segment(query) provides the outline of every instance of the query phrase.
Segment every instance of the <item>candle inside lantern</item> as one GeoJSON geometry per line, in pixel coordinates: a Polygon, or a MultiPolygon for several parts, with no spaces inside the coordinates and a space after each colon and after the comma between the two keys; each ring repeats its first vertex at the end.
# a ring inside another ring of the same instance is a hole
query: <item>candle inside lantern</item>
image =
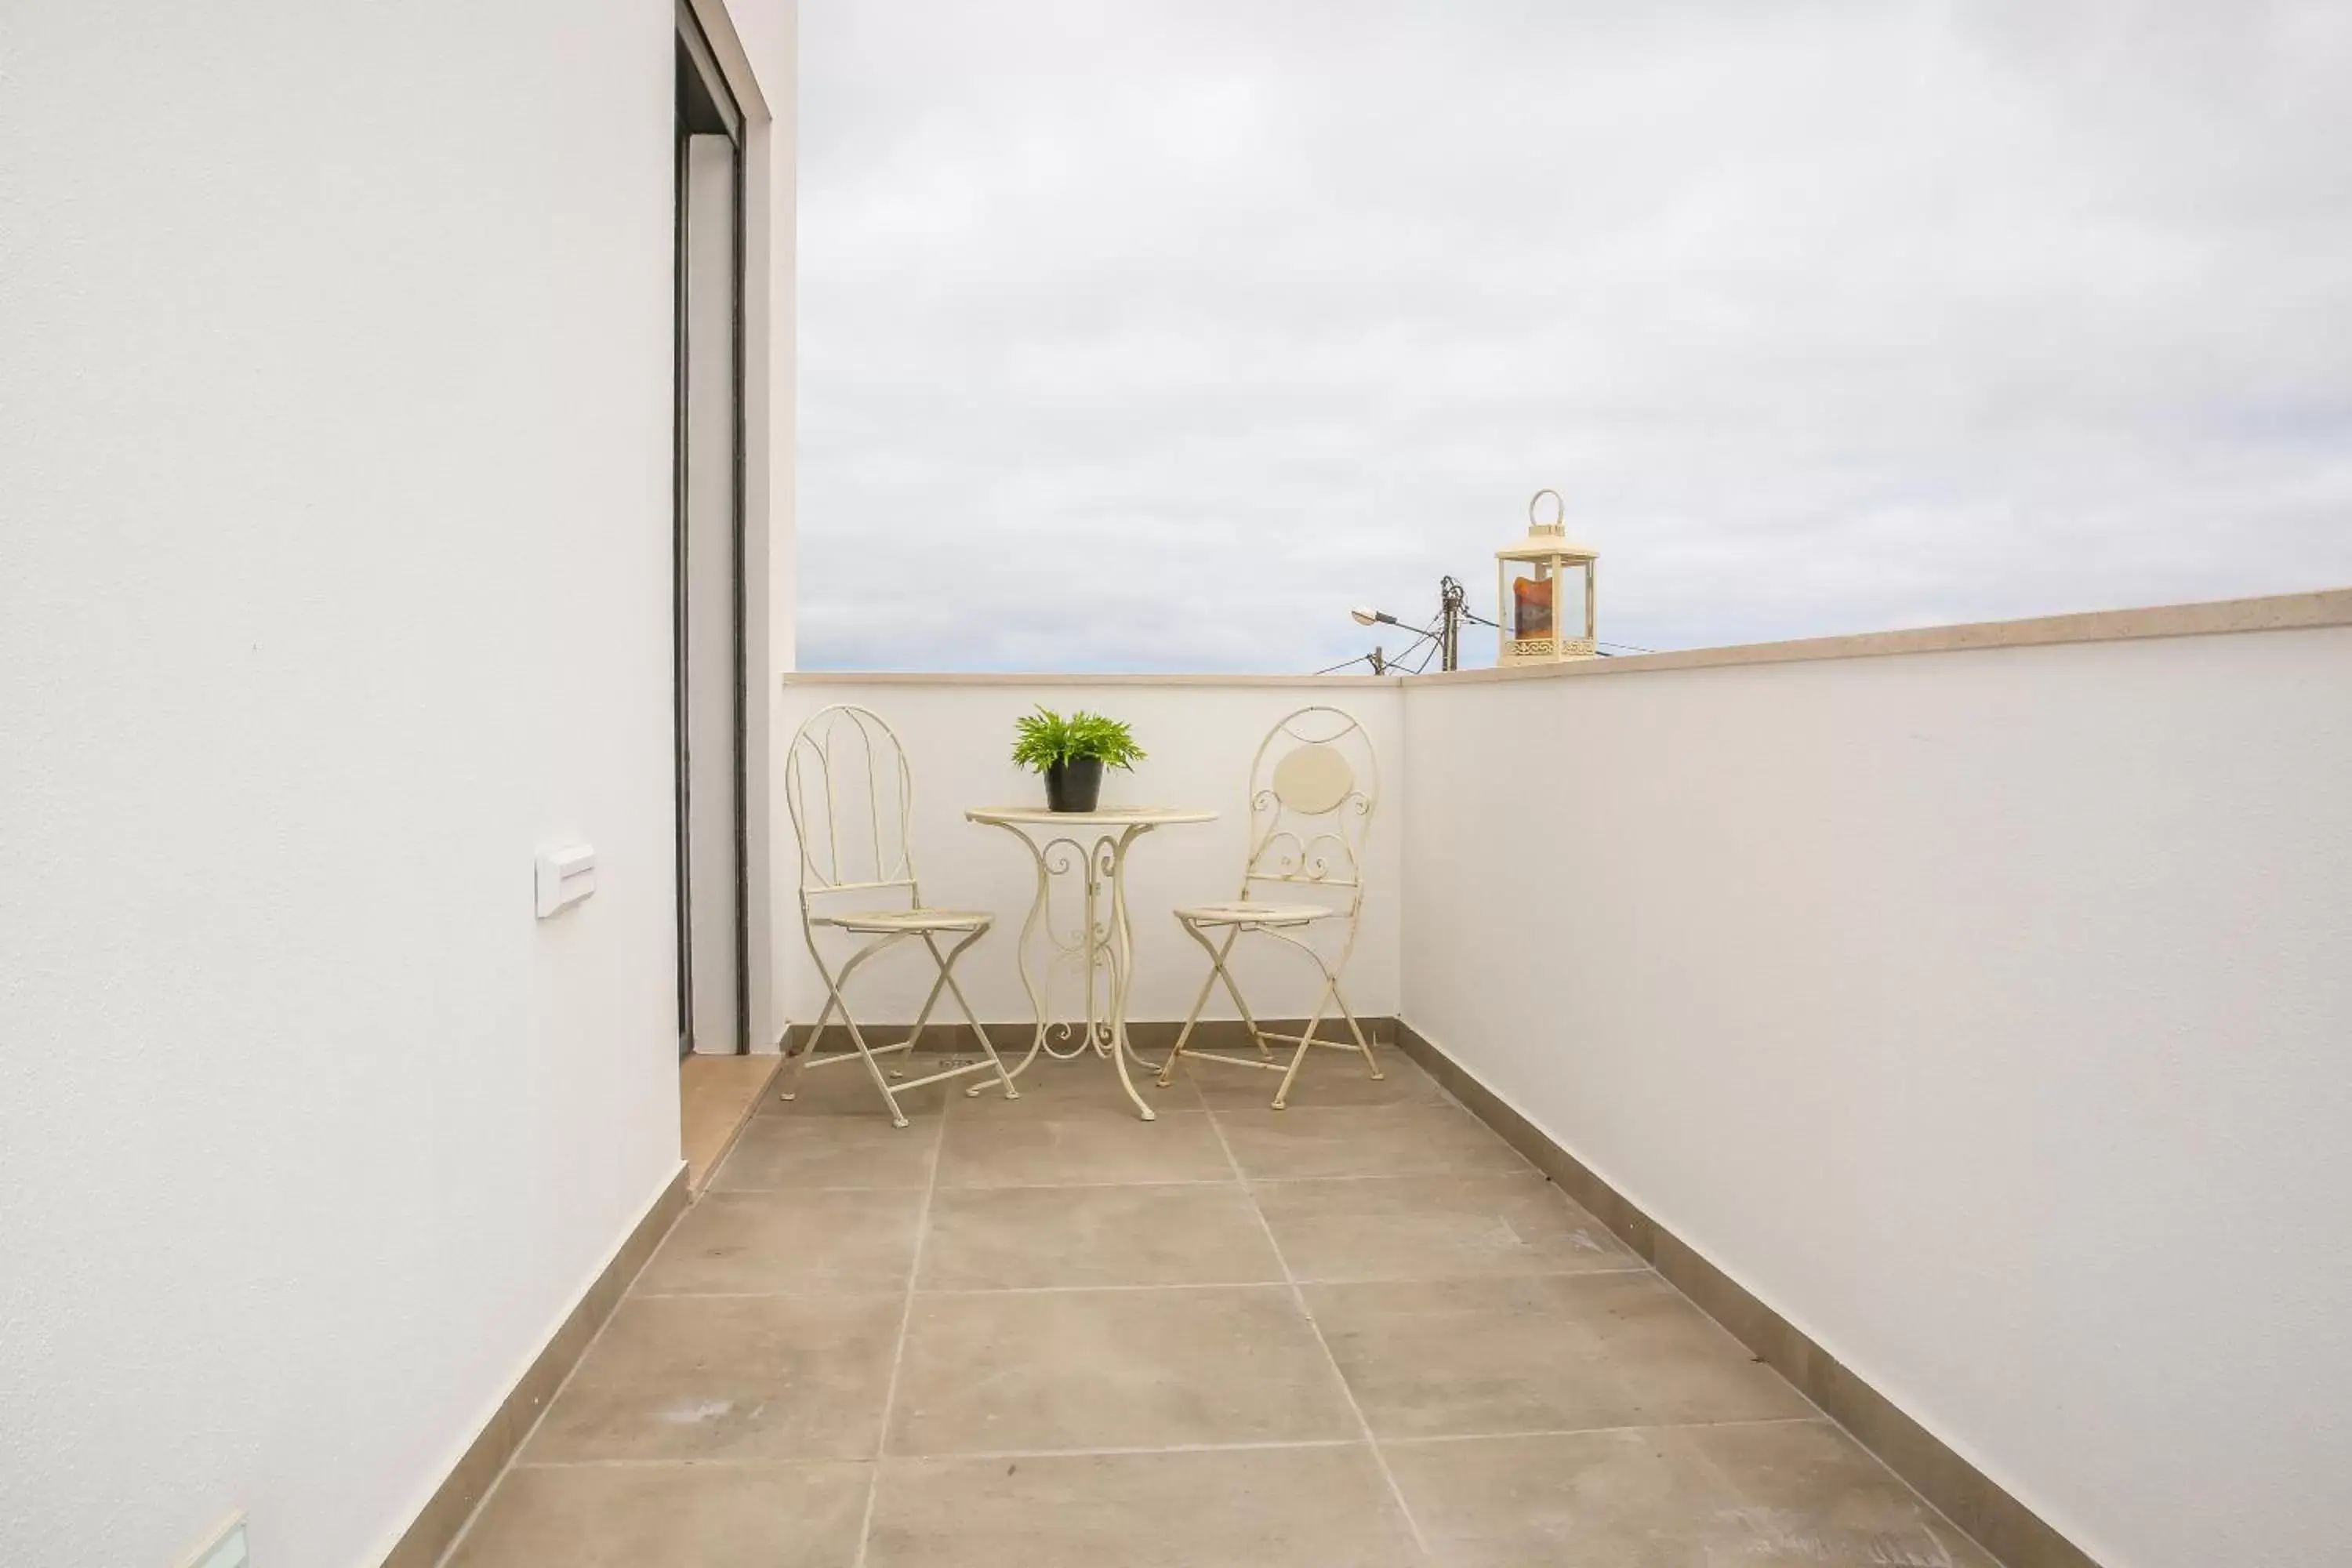
{"type": "Polygon", "coordinates": [[[1554,579],[1520,578],[1513,583],[1514,637],[1522,639],[1550,637],[1553,634],[1554,579]]]}

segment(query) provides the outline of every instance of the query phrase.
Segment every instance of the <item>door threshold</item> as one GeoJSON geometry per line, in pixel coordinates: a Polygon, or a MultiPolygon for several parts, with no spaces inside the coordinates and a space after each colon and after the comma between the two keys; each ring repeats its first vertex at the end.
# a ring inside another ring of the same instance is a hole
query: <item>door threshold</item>
{"type": "Polygon", "coordinates": [[[777,1053],[751,1055],[688,1055],[680,1063],[681,1144],[688,1168],[689,1192],[698,1197],[752,1117],[785,1058],[777,1053]]]}

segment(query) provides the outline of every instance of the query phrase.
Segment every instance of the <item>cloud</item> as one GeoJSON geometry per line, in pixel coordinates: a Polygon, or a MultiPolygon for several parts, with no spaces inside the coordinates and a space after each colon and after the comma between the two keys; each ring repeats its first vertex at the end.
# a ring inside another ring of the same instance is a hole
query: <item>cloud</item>
{"type": "Polygon", "coordinates": [[[1368,647],[1345,609],[1370,601],[1411,616],[1449,571],[1491,612],[1493,549],[1518,534],[1538,486],[1566,492],[1573,531],[1601,547],[1603,637],[1666,647],[2352,584],[2352,11],[2339,5],[1960,3],[1095,5],[916,0],[803,0],[800,258],[802,660],[815,667],[1307,669],[1368,647]]]}

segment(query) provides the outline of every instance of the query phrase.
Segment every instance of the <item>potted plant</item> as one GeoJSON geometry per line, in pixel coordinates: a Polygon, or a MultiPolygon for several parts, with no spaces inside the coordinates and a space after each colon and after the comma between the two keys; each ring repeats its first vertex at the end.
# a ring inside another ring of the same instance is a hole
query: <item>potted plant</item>
{"type": "Polygon", "coordinates": [[[1066,717],[1039,706],[1034,713],[1018,718],[1012,758],[1016,764],[1045,775],[1049,809],[1058,812],[1087,812],[1097,807],[1104,766],[1128,768],[1146,756],[1126,723],[1080,710],[1066,717]]]}

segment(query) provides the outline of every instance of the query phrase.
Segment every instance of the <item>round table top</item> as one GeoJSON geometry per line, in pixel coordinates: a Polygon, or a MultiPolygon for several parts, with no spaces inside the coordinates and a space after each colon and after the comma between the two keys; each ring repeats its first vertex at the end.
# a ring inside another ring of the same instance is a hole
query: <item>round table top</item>
{"type": "Polygon", "coordinates": [[[1143,827],[1214,821],[1216,811],[1146,805],[1106,808],[1085,812],[1061,812],[1039,805],[997,805],[968,808],[966,818],[975,823],[1006,826],[1037,826],[1067,825],[1143,827]]]}

